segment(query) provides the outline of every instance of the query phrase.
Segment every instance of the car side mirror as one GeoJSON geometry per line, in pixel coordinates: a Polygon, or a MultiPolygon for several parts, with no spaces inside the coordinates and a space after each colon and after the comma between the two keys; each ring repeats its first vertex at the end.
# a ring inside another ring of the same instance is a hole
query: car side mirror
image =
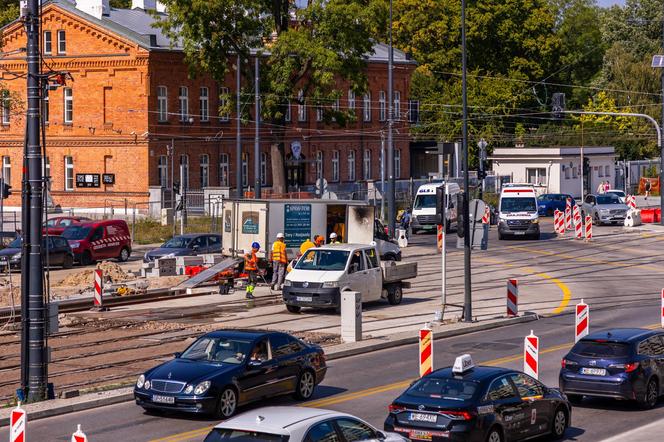
{"type": "Polygon", "coordinates": [[[174,358],[180,358],[180,357],[182,353],[180,352],[176,352],[174,353],[173,354],[174,358]]]}
{"type": "Polygon", "coordinates": [[[199,249],[199,245],[193,245],[192,248],[193,251],[197,251],[199,249]]]}
{"type": "Polygon", "coordinates": [[[377,432],[377,439],[382,441],[387,439],[387,435],[383,432],[379,430],[377,432]]]}

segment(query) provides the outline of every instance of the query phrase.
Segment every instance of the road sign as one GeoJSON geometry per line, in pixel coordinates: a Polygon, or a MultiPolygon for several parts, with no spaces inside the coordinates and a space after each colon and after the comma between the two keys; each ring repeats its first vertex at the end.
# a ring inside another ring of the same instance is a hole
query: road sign
{"type": "Polygon", "coordinates": [[[530,334],[524,338],[524,373],[529,375],[538,380],[539,364],[538,366],[539,343],[539,338],[533,334],[533,331],[531,330],[530,334]]]}
{"type": "Polygon", "coordinates": [[[26,431],[27,415],[25,411],[20,407],[20,401],[17,407],[11,411],[10,420],[10,442],[26,442],[26,431]]]}
{"type": "Polygon", "coordinates": [[[77,426],[77,431],[73,433],[71,438],[71,442],[88,442],[87,436],[81,430],[81,426],[79,423],[77,426]]]}

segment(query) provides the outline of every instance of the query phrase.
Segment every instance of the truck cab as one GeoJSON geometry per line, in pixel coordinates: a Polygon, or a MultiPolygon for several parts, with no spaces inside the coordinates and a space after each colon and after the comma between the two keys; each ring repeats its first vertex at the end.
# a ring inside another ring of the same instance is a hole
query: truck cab
{"type": "Polygon", "coordinates": [[[498,235],[501,240],[507,237],[522,237],[540,240],[540,233],[537,198],[534,187],[526,185],[514,185],[504,187],[500,195],[498,229],[498,235]]]}

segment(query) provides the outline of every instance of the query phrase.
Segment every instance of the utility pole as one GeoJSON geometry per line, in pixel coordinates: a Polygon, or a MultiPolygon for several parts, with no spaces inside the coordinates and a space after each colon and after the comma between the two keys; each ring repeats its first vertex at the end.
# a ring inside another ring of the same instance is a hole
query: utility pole
{"type": "Polygon", "coordinates": [[[394,155],[393,132],[393,43],[392,36],[393,14],[393,1],[390,0],[389,15],[389,32],[388,77],[388,136],[387,140],[388,156],[387,166],[388,176],[388,215],[389,219],[388,226],[389,233],[391,238],[395,238],[396,207],[395,188],[394,155]]]}
{"type": "Polygon", "coordinates": [[[467,121],[468,117],[467,100],[467,65],[465,11],[466,7],[466,0],[461,0],[461,33],[462,55],[462,138],[463,163],[464,181],[463,204],[464,253],[464,299],[463,322],[472,322],[471,271],[471,254],[469,212],[469,180],[468,159],[469,155],[468,148],[468,130],[467,121]]]}
{"type": "MultiPolygon", "coordinates": [[[[385,138],[384,133],[381,129],[381,157],[380,155],[381,160],[380,164],[381,170],[381,200],[380,215],[381,223],[385,221],[385,210],[384,212],[385,204],[385,144],[385,138]]],[[[374,198],[375,200],[375,193],[374,198]]]]}
{"type": "Polygon", "coordinates": [[[176,190],[175,192],[174,171],[174,138],[172,138],[170,146],[167,145],[167,157],[170,163],[170,179],[171,201],[171,208],[173,223],[173,238],[176,234],[176,210],[175,199],[176,190]]]}
{"type": "Polygon", "coordinates": [[[241,62],[241,57],[239,53],[236,62],[236,175],[237,195],[237,199],[243,199],[242,164],[241,127],[241,76],[240,72],[241,62]]]}
{"type": "Polygon", "coordinates": [[[255,179],[254,184],[254,199],[261,199],[261,182],[260,159],[260,127],[261,113],[260,90],[260,82],[259,71],[260,57],[258,52],[255,57],[255,132],[254,155],[254,175],[255,179]]]}
{"type": "Polygon", "coordinates": [[[26,153],[29,195],[28,207],[22,214],[22,225],[28,228],[22,233],[30,235],[24,242],[27,246],[27,254],[22,255],[22,266],[27,268],[26,276],[29,281],[27,291],[27,299],[22,298],[22,305],[27,305],[27,320],[23,317],[23,329],[27,329],[27,401],[33,402],[46,399],[47,380],[46,375],[45,322],[45,309],[43,287],[43,269],[41,256],[42,230],[41,220],[43,208],[42,196],[42,159],[40,141],[40,108],[41,92],[39,39],[40,31],[39,0],[29,0],[27,4],[27,14],[24,19],[27,36],[27,96],[28,106],[26,122],[26,153]],[[23,263],[27,259],[27,266],[23,263]]]}
{"type": "MultiPolygon", "coordinates": [[[[659,180],[660,202],[660,225],[664,225],[664,148],[661,144],[661,139],[660,142],[660,167],[659,180]]],[[[662,111],[660,133],[664,132],[664,71],[663,69],[661,75],[662,97],[662,111]]],[[[662,21],[662,43],[664,48],[664,18],[662,21]]]]}

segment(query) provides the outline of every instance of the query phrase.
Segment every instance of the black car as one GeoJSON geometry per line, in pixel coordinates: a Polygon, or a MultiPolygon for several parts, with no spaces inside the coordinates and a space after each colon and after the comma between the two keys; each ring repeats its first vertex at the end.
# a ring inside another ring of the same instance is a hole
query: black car
{"type": "Polygon", "coordinates": [[[186,234],[176,236],[166,242],[159,247],[151,250],[144,255],[144,262],[151,262],[157,259],[168,256],[170,257],[181,256],[193,256],[198,254],[215,253],[221,253],[221,235],[217,234],[186,234]]]}
{"type": "Polygon", "coordinates": [[[664,393],[664,332],[652,330],[635,328],[631,329],[613,329],[590,334],[578,341],[567,355],[562,359],[559,380],[559,386],[573,402],[582,400],[583,396],[594,396],[636,401],[642,408],[653,408],[657,403],[659,396],[664,393]]]}
{"type": "Polygon", "coordinates": [[[484,366],[474,366],[468,354],[456,359],[455,366],[437,370],[417,380],[389,406],[389,414],[384,425],[384,430],[396,432],[414,441],[434,441],[497,442],[520,440],[546,434],[560,439],[571,422],[571,406],[563,394],[556,389],[550,388],[522,372],[503,368],[484,366]]]}
{"type": "MultiPolygon", "coordinates": [[[[44,252],[48,249],[48,263],[45,256],[42,257],[43,266],[60,266],[66,269],[71,268],[74,262],[74,254],[67,240],[59,236],[49,236],[43,238],[42,249],[44,252]]],[[[22,252],[22,241],[21,237],[17,237],[5,248],[0,251],[0,266],[4,268],[9,264],[12,268],[16,268],[20,267],[22,252]]]]}
{"type": "Polygon", "coordinates": [[[323,379],[327,370],[323,351],[319,346],[306,343],[286,333],[253,331],[215,331],[202,336],[189,346],[182,354],[176,353],[175,359],[152,368],[138,378],[134,391],[136,404],[146,409],[155,409],[212,414],[222,418],[230,417],[240,405],[284,394],[293,394],[297,399],[306,400],[312,396],[314,389],[323,379]]]}

